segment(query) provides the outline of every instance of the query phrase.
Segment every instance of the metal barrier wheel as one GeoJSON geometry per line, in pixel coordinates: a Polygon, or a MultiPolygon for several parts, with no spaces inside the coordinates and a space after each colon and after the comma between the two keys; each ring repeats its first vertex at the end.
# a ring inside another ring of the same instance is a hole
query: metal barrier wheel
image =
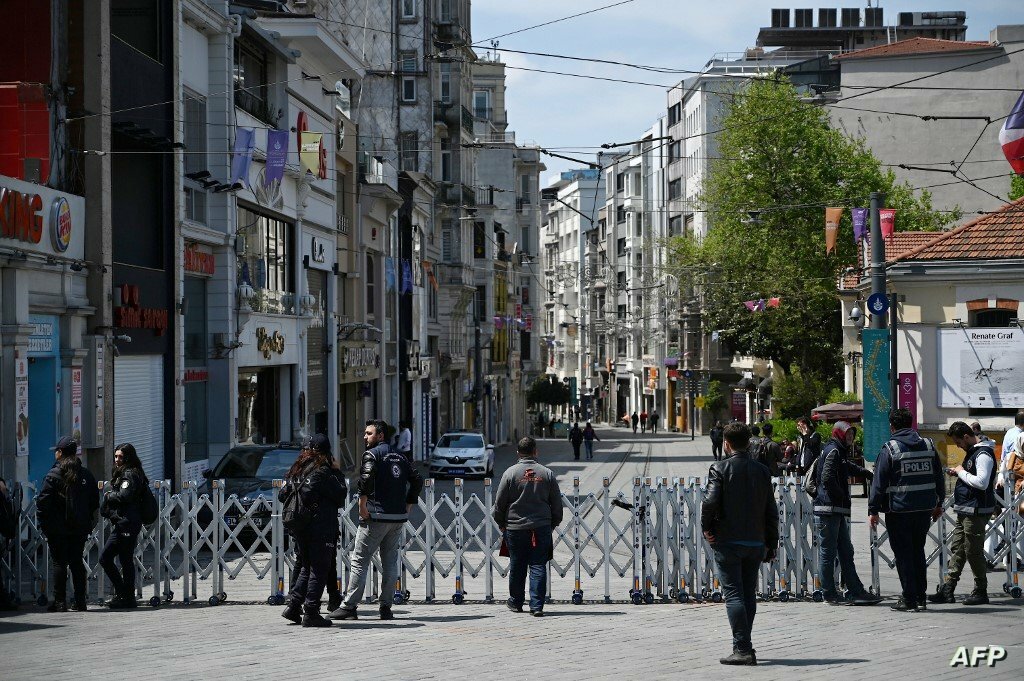
{"type": "Polygon", "coordinates": [[[456,593],[452,595],[452,602],[455,604],[461,604],[464,602],[465,598],[464,594],[460,593],[456,593]]]}
{"type": "Polygon", "coordinates": [[[689,594],[684,591],[678,591],[675,596],[675,599],[680,603],[687,603],[689,600],[689,594]]]}
{"type": "Polygon", "coordinates": [[[36,600],[36,604],[41,607],[48,605],[48,597],[44,594],[40,594],[36,600]]]}
{"type": "Polygon", "coordinates": [[[208,601],[209,605],[214,606],[218,606],[221,602],[220,598],[215,595],[210,597],[208,601]]]}
{"type": "Polygon", "coordinates": [[[220,592],[217,596],[217,597],[221,603],[222,603],[226,602],[227,598],[227,596],[225,592],[220,592]]]}
{"type": "Polygon", "coordinates": [[[581,605],[583,602],[583,593],[580,591],[573,593],[571,599],[572,604],[577,605],[581,605]]]}
{"type": "Polygon", "coordinates": [[[812,598],[814,602],[820,603],[824,601],[824,593],[820,590],[815,590],[812,594],[812,598]]]}
{"type": "Polygon", "coordinates": [[[631,596],[631,601],[634,605],[638,605],[642,604],[643,600],[643,595],[638,592],[633,592],[631,596]]]}
{"type": "Polygon", "coordinates": [[[273,596],[268,596],[267,600],[267,604],[272,606],[277,604],[276,603],[276,596],[271,595],[273,596]]]}
{"type": "Polygon", "coordinates": [[[655,598],[654,593],[648,592],[644,594],[643,599],[644,603],[649,605],[655,603],[655,598]]]}
{"type": "Polygon", "coordinates": [[[789,592],[784,590],[779,593],[779,600],[784,603],[789,601],[790,599],[790,594],[789,592]]]}
{"type": "Polygon", "coordinates": [[[161,600],[159,596],[152,596],[149,600],[149,605],[152,607],[159,607],[161,604],[161,600]]]}
{"type": "Polygon", "coordinates": [[[721,592],[716,591],[712,593],[711,598],[712,602],[717,603],[721,603],[723,600],[723,596],[721,592]]]}
{"type": "Polygon", "coordinates": [[[393,596],[393,601],[394,605],[403,605],[405,601],[404,593],[400,591],[396,591],[393,596]]]}
{"type": "Polygon", "coordinates": [[[1015,586],[1010,589],[1009,594],[1012,598],[1016,599],[1020,599],[1022,596],[1022,588],[1019,586],[1015,586]]]}

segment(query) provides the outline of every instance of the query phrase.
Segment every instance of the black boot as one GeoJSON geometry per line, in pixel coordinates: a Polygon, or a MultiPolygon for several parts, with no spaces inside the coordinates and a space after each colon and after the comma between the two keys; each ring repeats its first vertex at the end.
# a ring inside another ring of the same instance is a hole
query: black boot
{"type": "Polygon", "coordinates": [[[309,606],[304,604],[302,608],[301,626],[315,628],[330,627],[333,623],[321,615],[319,611],[319,605],[309,606]]]}
{"type": "Polygon", "coordinates": [[[936,593],[928,596],[928,601],[936,604],[951,603],[955,602],[954,596],[955,584],[947,581],[940,585],[936,593]]]}
{"type": "Polygon", "coordinates": [[[289,600],[289,601],[285,609],[281,614],[284,618],[296,624],[300,624],[302,619],[302,606],[301,602],[289,600]]]}
{"type": "Polygon", "coordinates": [[[84,612],[88,610],[87,605],[87,598],[83,595],[81,596],[76,596],[73,604],[72,609],[79,612],[84,612]]]}
{"type": "Polygon", "coordinates": [[[393,620],[394,618],[391,606],[381,606],[379,609],[379,616],[381,620],[393,620]]]}
{"type": "Polygon", "coordinates": [[[63,613],[68,611],[68,608],[66,602],[63,598],[59,599],[55,598],[49,605],[47,608],[47,612],[53,613],[56,612],[61,612],[63,613]]]}
{"type": "Polygon", "coordinates": [[[757,664],[755,653],[752,649],[751,651],[735,651],[727,657],[720,659],[720,663],[724,665],[743,665],[752,666],[757,664]]]}
{"type": "Polygon", "coordinates": [[[973,605],[982,605],[990,603],[987,593],[976,589],[964,599],[963,604],[968,606],[973,605]]]}

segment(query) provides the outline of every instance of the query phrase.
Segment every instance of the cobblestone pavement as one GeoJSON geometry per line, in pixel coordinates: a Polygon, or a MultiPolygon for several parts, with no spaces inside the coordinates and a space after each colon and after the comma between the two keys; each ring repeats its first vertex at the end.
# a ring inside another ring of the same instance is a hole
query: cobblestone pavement
{"type": "MultiPolygon", "coordinates": [[[[244,573],[226,585],[229,601],[214,608],[205,604],[210,582],[199,581],[199,603],[187,606],[178,603],[128,612],[95,609],[88,613],[49,614],[33,606],[16,613],[0,613],[0,679],[126,678],[161,679],[306,677],[311,674],[352,679],[494,678],[659,679],[694,674],[713,679],[737,677],[737,670],[720,666],[718,659],[729,652],[730,636],[723,605],[661,603],[645,607],[620,603],[550,604],[543,620],[509,612],[501,603],[507,590],[500,576],[495,578],[496,605],[471,600],[459,606],[448,603],[454,579],[438,579],[437,604],[422,603],[424,588],[418,579],[409,585],[414,603],[396,608],[397,621],[379,622],[374,604],[363,606],[363,619],[324,630],[302,630],[279,618],[280,608],[257,604],[265,600],[270,585],[244,573]]],[[[899,616],[884,606],[839,608],[809,602],[761,603],[754,633],[760,667],[743,671],[740,678],[864,678],[866,674],[918,679],[949,678],[1024,679],[1024,603],[996,593],[1003,576],[990,573],[991,606],[935,606],[928,612],[899,616]],[[1008,657],[994,666],[968,670],[949,666],[958,646],[1004,646],[1008,657]]],[[[541,460],[556,470],[564,491],[578,474],[583,490],[599,490],[603,477],[610,477],[612,491],[628,488],[634,475],[689,477],[706,475],[710,460],[708,440],[671,434],[634,438],[623,429],[601,431],[594,462],[574,462],[566,441],[541,440],[541,460]]],[[[865,500],[855,498],[854,540],[860,577],[870,580],[865,500]]],[[[565,599],[572,590],[571,579],[555,579],[551,590],[556,599],[565,599]]],[[[883,567],[881,593],[891,596],[897,589],[896,575],[883,567]]],[[[469,599],[480,598],[482,580],[467,581],[469,599]]],[[[499,472],[512,461],[512,452],[506,447],[498,456],[499,472]]],[[[588,600],[600,592],[598,583],[584,584],[588,600]]],[[[439,480],[437,492],[448,491],[452,483],[439,480]]],[[[623,595],[629,583],[619,580],[623,595]]]]}

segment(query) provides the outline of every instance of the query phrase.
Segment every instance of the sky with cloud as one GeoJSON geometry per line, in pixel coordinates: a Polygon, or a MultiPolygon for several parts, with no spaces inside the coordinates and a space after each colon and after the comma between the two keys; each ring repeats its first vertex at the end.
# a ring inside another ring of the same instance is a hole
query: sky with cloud
{"type": "MultiPolygon", "coordinates": [[[[759,28],[770,24],[772,7],[865,7],[865,1],[789,4],[775,0],[719,0],[713,3],[688,0],[634,0],[602,11],[498,38],[500,58],[509,66],[507,77],[509,122],[519,141],[534,142],[546,148],[592,160],[600,144],[638,139],[665,110],[666,90],[687,75],[659,73],[640,69],[512,53],[509,49],[593,58],[680,70],[698,70],[717,53],[738,53],[754,45],[759,28]],[[638,81],[651,85],[628,84],[542,73],[523,69],[539,69],[604,78],[638,81]]],[[[611,4],[617,0],[474,0],[472,6],[472,34],[482,52],[492,37],[611,4]]],[[[882,2],[886,24],[893,24],[899,11],[960,10],[967,11],[967,40],[988,40],[990,30],[998,24],[1024,23],[1024,4],[1019,0],[904,0],[898,3],[882,2]]],[[[546,157],[547,171],[541,181],[575,164],[546,157]]]]}

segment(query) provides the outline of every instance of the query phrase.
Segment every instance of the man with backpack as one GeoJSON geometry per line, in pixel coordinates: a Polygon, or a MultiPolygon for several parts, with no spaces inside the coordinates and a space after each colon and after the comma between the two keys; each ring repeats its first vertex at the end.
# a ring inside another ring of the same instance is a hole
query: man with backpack
{"type": "Polygon", "coordinates": [[[50,548],[54,566],[53,586],[54,598],[48,610],[52,612],[67,612],[67,573],[70,568],[74,591],[73,610],[86,611],[86,570],[83,557],[85,542],[98,520],[99,492],[96,479],[77,456],[78,442],[70,437],[62,437],[55,447],[55,463],[45,477],[37,499],[37,516],[50,548]]]}
{"type": "Polygon", "coordinates": [[[780,466],[780,462],[782,458],[781,446],[772,439],[773,427],[771,423],[765,423],[762,428],[763,436],[757,444],[757,448],[754,451],[754,459],[766,466],[769,470],[772,477],[777,477],[782,474],[780,466]]]}
{"type": "Polygon", "coordinates": [[[357,606],[363,595],[373,554],[379,550],[382,569],[379,613],[382,620],[393,620],[392,607],[395,589],[399,574],[398,566],[399,548],[403,528],[423,486],[422,476],[401,453],[390,451],[385,439],[385,421],[375,420],[367,422],[364,434],[366,449],[363,456],[358,484],[360,521],[355,540],[350,584],[340,607],[330,613],[329,618],[338,620],[357,619],[357,606]]]}

